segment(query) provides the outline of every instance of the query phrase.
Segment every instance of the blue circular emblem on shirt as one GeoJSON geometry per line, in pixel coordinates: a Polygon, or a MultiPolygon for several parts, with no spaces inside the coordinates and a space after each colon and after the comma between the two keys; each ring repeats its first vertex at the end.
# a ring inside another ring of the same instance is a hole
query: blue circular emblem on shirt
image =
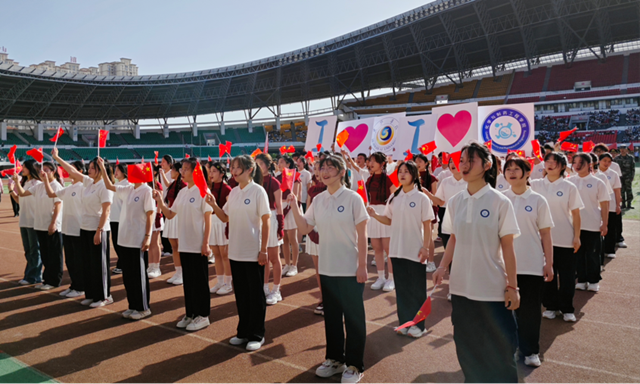
{"type": "Polygon", "coordinates": [[[586,184],[587,188],[592,188],[592,184],[587,184],[587,186],[586,184]]]}
{"type": "Polygon", "coordinates": [[[482,209],[484,210],[481,210],[480,214],[483,218],[487,218],[490,214],[490,212],[486,209],[482,209]]]}
{"type": "Polygon", "coordinates": [[[343,212],[345,208],[343,207],[345,206],[340,206],[337,208],[338,212],[343,212]]]}
{"type": "Polygon", "coordinates": [[[497,186],[501,189],[504,187],[502,186],[504,185],[500,184],[497,186]]]}
{"type": "Polygon", "coordinates": [[[189,200],[191,204],[192,203],[195,201],[195,198],[193,197],[189,200]]]}
{"type": "Polygon", "coordinates": [[[557,196],[561,197],[562,195],[563,197],[563,192],[562,191],[558,191],[557,194],[557,196]]]}
{"type": "Polygon", "coordinates": [[[139,197],[135,197],[134,200],[134,202],[138,202],[139,201],[139,197]]]}
{"type": "Polygon", "coordinates": [[[71,196],[74,197],[76,196],[76,192],[72,192],[71,196]]]}
{"type": "Polygon", "coordinates": [[[412,208],[414,208],[416,205],[416,203],[414,202],[410,202],[409,206],[412,208]]]}
{"type": "Polygon", "coordinates": [[[531,212],[533,208],[530,206],[525,206],[525,210],[528,212],[531,212]]]}
{"type": "Polygon", "coordinates": [[[245,199],[244,201],[245,205],[251,204],[249,203],[251,202],[250,199],[245,199]]]}

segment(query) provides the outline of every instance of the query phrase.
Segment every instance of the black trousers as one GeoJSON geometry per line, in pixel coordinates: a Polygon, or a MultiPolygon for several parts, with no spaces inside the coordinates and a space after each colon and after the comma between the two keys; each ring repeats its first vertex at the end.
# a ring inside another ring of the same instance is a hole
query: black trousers
{"type": "Polygon", "coordinates": [[[121,256],[122,250],[122,246],[121,248],[118,244],[119,222],[110,222],[111,232],[112,244],[115,252],[117,256],[117,261],[116,268],[123,270],[123,266],[121,261],[122,255],[121,256]]]}
{"type": "Polygon", "coordinates": [[[162,248],[162,252],[173,253],[173,250],[170,242],[169,239],[166,238],[162,236],[162,233],[160,236],[161,240],[162,248]]]}
{"type": "MultiPolygon", "coordinates": [[[[443,219],[446,211],[446,207],[439,207],[438,214],[439,221],[438,224],[438,236],[442,238],[442,231],[443,219]]],[[[444,238],[443,241],[444,243],[444,238]]]]}
{"type": "Polygon", "coordinates": [[[587,282],[592,284],[597,283],[601,280],[600,269],[600,253],[602,245],[600,232],[582,230],[580,236],[581,246],[577,253],[577,275],[579,284],[587,282]]]}
{"type": "Polygon", "coordinates": [[[623,225],[622,214],[616,216],[616,220],[618,227],[617,231],[618,235],[617,243],[618,242],[622,242],[624,241],[623,232],[623,225]]]}
{"type": "Polygon", "coordinates": [[[125,288],[129,305],[128,309],[140,311],[150,310],[150,292],[149,279],[147,274],[148,262],[148,252],[142,252],[140,248],[120,247],[120,258],[122,265],[123,277],[123,281],[125,288]]]}
{"type": "Polygon", "coordinates": [[[471,300],[462,296],[452,295],[452,313],[451,317],[454,328],[454,340],[459,363],[465,376],[465,382],[518,382],[516,363],[514,357],[517,337],[516,322],[512,311],[505,308],[503,301],[497,302],[487,302],[471,300]]]}
{"type": "MultiPolygon", "coordinates": [[[[392,257],[391,260],[393,268],[397,305],[397,311],[400,325],[412,320],[420,309],[427,297],[426,292],[427,276],[425,272],[424,265],[418,262],[405,259],[392,257]]],[[[416,324],[421,330],[425,330],[425,321],[416,324]]]]}
{"type": "Polygon", "coordinates": [[[265,332],[266,302],[266,298],[263,287],[264,279],[264,266],[260,266],[258,262],[242,262],[230,260],[231,270],[236,303],[239,319],[237,330],[237,337],[251,341],[260,341],[264,338],[265,332]]]}
{"type": "Polygon", "coordinates": [[[12,198],[10,198],[12,206],[13,212],[14,212],[14,216],[18,216],[19,215],[20,207],[18,203],[12,198]]]}
{"type": "Polygon", "coordinates": [[[81,230],[81,235],[82,249],[86,256],[83,265],[83,271],[85,283],[85,298],[91,299],[95,302],[104,300],[110,296],[110,292],[111,282],[109,266],[110,245],[109,240],[109,231],[102,231],[101,236],[101,243],[95,246],[93,241],[96,231],[91,231],[81,230]]]}
{"type": "Polygon", "coordinates": [[[515,312],[518,329],[518,343],[520,351],[525,356],[529,356],[533,354],[539,354],[539,349],[540,330],[542,317],[541,315],[542,293],[544,278],[543,276],[525,275],[517,275],[518,286],[520,290],[520,298],[521,296],[520,306],[515,312]]]}
{"type": "Polygon", "coordinates": [[[609,212],[608,226],[608,230],[607,234],[604,239],[603,244],[603,250],[602,255],[607,254],[615,254],[615,247],[618,241],[620,235],[619,230],[618,216],[622,217],[615,212],[609,212]]]}
{"type": "Polygon", "coordinates": [[[554,277],[552,281],[544,283],[543,294],[543,304],[546,309],[552,311],[561,311],[564,313],[574,313],[573,300],[575,292],[576,265],[577,261],[577,255],[572,248],[559,247],[553,246],[553,263],[554,277]]]}
{"type": "Polygon", "coordinates": [[[363,299],[364,283],[358,283],[356,277],[334,277],[320,274],[324,311],[326,346],[326,359],[332,359],[344,363],[348,366],[355,366],[360,372],[364,372],[364,353],[366,338],[366,325],[364,304],[363,299]],[[346,329],[346,347],[345,344],[345,327],[346,329]]]}
{"type": "Polygon", "coordinates": [[[60,286],[61,281],[63,274],[63,245],[62,234],[57,231],[53,234],[49,236],[48,231],[35,231],[40,245],[40,252],[42,263],[44,267],[43,275],[43,283],[56,287],[60,286]]]}
{"type": "Polygon", "coordinates": [[[85,286],[83,270],[84,257],[83,257],[81,237],[77,236],[63,235],[63,242],[65,257],[65,262],[71,281],[70,289],[80,292],[85,292],[85,286]]]}
{"type": "Polygon", "coordinates": [[[183,288],[184,292],[186,316],[193,319],[199,316],[205,317],[209,317],[210,313],[210,300],[208,266],[208,258],[198,253],[190,253],[180,252],[180,256],[182,264],[183,280],[183,288]]]}

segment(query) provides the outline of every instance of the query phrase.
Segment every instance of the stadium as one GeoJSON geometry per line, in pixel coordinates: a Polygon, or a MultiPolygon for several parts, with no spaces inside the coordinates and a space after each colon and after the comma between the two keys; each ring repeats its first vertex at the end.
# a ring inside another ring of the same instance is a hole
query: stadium
{"type": "MultiPolygon", "coordinates": [[[[640,144],[640,0],[438,0],[366,27],[301,49],[237,65],[194,72],[136,76],[106,76],[34,70],[0,60],[0,169],[13,168],[8,159],[9,149],[16,144],[16,157],[23,161],[28,150],[42,147],[47,161],[54,146],[50,139],[61,126],[65,131],[57,143],[61,159],[89,161],[98,154],[98,130],[109,130],[107,146],[99,150],[101,157],[130,164],[153,158],[156,151],[179,160],[187,157],[220,159],[218,145],[232,141],[231,158],[263,149],[266,141],[274,154],[281,145],[292,145],[303,154],[310,118],[331,115],[345,121],[405,112],[407,116],[429,114],[434,107],[476,102],[481,106],[535,103],[535,136],[542,143],[557,140],[559,132],[579,127],[568,141],[580,144],[588,140],[614,147],[640,144]],[[309,101],[326,100],[332,107],[310,111],[309,101]],[[296,113],[281,113],[283,105],[302,105],[296,113]],[[225,120],[233,112],[244,112],[245,119],[225,120]]],[[[77,329],[57,313],[55,296],[38,297],[9,281],[21,273],[23,258],[14,221],[2,216],[0,246],[12,266],[0,275],[0,328],[1,352],[20,357],[34,368],[28,380],[168,382],[178,381],[317,382],[312,365],[324,358],[322,319],[308,315],[316,302],[312,263],[301,257],[301,274],[288,280],[288,299],[267,315],[267,326],[278,330],[269,337],[279,344],[244,357],[223,340],[234,333],[234,301],[228,297],[212,305],[212,321],[220,324],[212,333],[192,337],[178,345],[170,343],[187,333],[173,333],[172,323],[181,311],[181,291],[156,281],[151,284],[157,314],[150,321],[128,324],[126,330],[118,328],[121,321],[110,308],[97,315],[86,315],[67,301],[59,305],[82,316],[77,329]],[[9,334],[12,328],[33,325],[25,334],[9,334]],[[299,331],[302,327],[314,330],[312,337],[299,331]]],[[[537,370],[519,365],[519,379],[526,382],[579,381],[583,382],[640,381],[638,323],[638,272],[639,222],[624,219],[629,249],[607,267],[615,279],[614,293],[600,292],[598,297],[576,296],[580,306],[596,314],[590,320],[584,310],[577,325],[542,326],[546,365],[537,370]]],[[[367,381],[414,382],[458,382],[465,379],[456,363],[451,324],[442,320],[450,316],[450,308],[436,308],[427,322],[432,329],[420,342],[399,341],[388,335],[395,314],[386,307],[396,296],[381,297],[366,290],[368,343],[389,346],[366,351],[367,381]],[[427,349],[435,353],[427,369],[421,355],[427,349]]],[[[16,381],[20,376],[0,371],[0,381],[16,381]]],[[[446,295],[440,291],[436,301],[446,302],[446,295]]],[[[113,295],[123,301],[122,289],[113,295]]]]}

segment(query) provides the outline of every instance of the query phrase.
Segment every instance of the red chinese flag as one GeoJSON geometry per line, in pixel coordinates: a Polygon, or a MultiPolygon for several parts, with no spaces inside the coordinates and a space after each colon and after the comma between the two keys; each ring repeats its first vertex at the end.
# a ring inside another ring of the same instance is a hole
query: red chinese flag
{"type": "Polygon", "coordinates": [[[461,154],[461,151],[460,151],[450,154],[450,158],[452,159],[457,170],[459,171],[459,167],[461,154]]]}
{"type": "Polygon", "coordinates": [[[116,160],[116,165],[119,165],[120,164],[118,156],[116,160]]]}
{"type": "Polygon", "coordinates": [[[582,148],[583,152],[588,153],[592,151],[596,144],[591,141],[587,141],[583,143],[582,148]]]}
{"type": "Polygon", "coordinates": [[[62,178],[64,179],[69,178],[69,174],[68,173],[65,169],[60,166],[58,166],[57,169],[58,175],[62,178]]]}
{"type": "Polygon", "coordinates": [[[57,131],[55,135],[50,139],[50,142],[57,142],[57,140],[64,134],[64,130],[61,126],[57,131]]]}
{"type": "Polygon", "coordinates": [[[410,150],[411,149],[407,149],[406,154],[407,152],[407,154],[404,160],[405,162],[408,161],[412,161],[413,159],[413,155],[410,150]]]}
{"type": "Polygon", "coordinates": [[[340,148],[342,148],[344,144],[348,139],[349,138],[349,134],[347,130],[344,130],[338,134],[336,138],[337,144],[338,144],[340,148]]]}
{"type": "Polygon", "coordinates": [[[543,158],[541,152],[541,148],[540,144],[538,140],[532,140],[531,142],[533,155],[535,156],[542,161],[543,161],[543,158]]]}
{"type": "Polygon", "coordinates": [[[432,152],[437,148],[435,141],[433,141],[422,145],[420,148],[421,153],[425,155],[427,155],[432,152]]]}
{"type": "Polygon", "coordinates": [[[522,150],[508,150],[508,153],[515,153],[519,156],[524,158],[525,156],[525,152],[522,150]]]}
{"type": "Polygon", "coordinates": [[[43,155],[42,148],[37,149],[33,148],[26,152],[26,154],[32,157],[38,162],[42,162],[44,157],[43,155]]]}
{"type": "Polygon", "coordinates": [[[442,163],[448,165],[450,161],[450,155],[446,152],[442,152],[442,163]]]}
{"type": "Polygon", "coordinates": [[[98,144],[99,148],[103,148],[106,147],[106,143],[108,134],[108,131],[106,130],[99,130],[99,137],[98,144]]]}
{"type": "Polygon", "coordinates": [[[397,331],[409,327],[416,325],[424,320],[428,317],[431,312],[432,307],[432,303],[431,296],[428,296],[426,300],[423,304],[420,309],[415,316],[413,320],[405,323],[394,329],[397,331]]]}
{"type": "Polygon", "coordinates": [[[186,159],[190,158],[190,154],[185,154],[185,158],[188,158],[186,159]]]}
{"type": "Polygon", "coordinates": [[[293,185],[294,181],[294,176],[295,170],[286,168],[283,170],[282,177],[282,181],[280,185],[280,189],[283,193],[284,192],[288,190],[292,190],[293,185]]]}
{"type": "Polygon", "coordinates": [[[630,143],[630,145],[628,147],[629,151],[633,152],[634,150],[634,143],[630,143]]]}
{"type": "Polygon", "coordinates": [[[527,160],[530,164],[532,170],[533,169],[535,165],[534,158],[527,158],[527,160]]]}
{"type": "Polygon", "coordinates": [[[492,144],[492,140],[490,140],[486,142],[484,144],[491,152],[492,144]]]}
{"type": "Polygon", "coordinates": [[[358,187],[356,191],[360,196],[363,200],[365,205],[368,204],[368,200],[366,190],[365,180],[359,180],[357,183],[358,187]]]}
{"type": "Polygon", "coordinates": [[[440,165],[438,157],[434,155],[431,160],[431,171],[434,172],[438,167],[440,165]]]}
{"type": "Polygon", "coordinates": [[[571,130],[565,131],[560,132],[558,141],[561,142],[568,138],[572,133],[578,130],[578,129],[576,126],[575,128],[571,130]]]}
{"type": "Polygon", "coordinates": [[[398,178],[398,168],[397,166],[393,173],[389,175],[389,177],[394,185],[397,187],[401,186],[398,178]]]}
{"type": "Polygon", "coordinates": [[[208,187],[201,166],[199,162],[196,162],[196,166],[192,174],[193,180],[195,184],[198,188],[200,192],[200,196],[204,198],[206,196],[208,187]]]}
{"type": "Polygon", "coordinates": [[[322,144],[317,144],[316,147],[318,152],[320,152],[322,147],[322,144]]]}
{"type": "Polygon", "coordinates": [[[14,173],[15,172],[20,173],[22,168],[19,161],[16,161],[16,166],[17,167],[13,168],[6,169],[0,172],[1,177],[5,177],[9,175],[13,175],[14,173]]]}
{"type": "Polygon", "coordinates": [[[154,151],[155,156],[154,161],[154,163],[157,167],[158,163],[158,159],[159,153],[158,151],[154,151]]]}
{"type": "Polygon", "coordinates": [[[280,155],[284,155],[286,152],[286,146],[281,146],[279,149],[279,152],[282,154],[280,155]]]}
{"type": "Polygon", "coordinates": [[[17,148],[17,145],[13,145],[10,150],[8,154],[8,158],[11,164],[14,164],[16,161],[15,157],[15,153],[17,148]]]}
{"type": "Polygon", "coordinates": [[[578,152],[578,144],[575,144],[567,142],[563,142],[561,145],[561,150],[568,152],[578,152]]]}
{"type": "Polygon", "coordinates": [[[308,151],[306,155],[305,154],[305,159],[307,159],[312,165],[314,162],[314,157],[312,153],[312,151],[308,151]]]}
{"type": "Polygon", "coordinates": [[[144,163],[142,164],[131,164],[127,166],[127,176],[129,183],[145,183],[153,181],[153,171],[150,163],[144,163]]]}
{"type": "Polygon", "coordinates": [[[219,157],[222,158],[226,152],[226,145],[225,145],[221,143],[219,145],[219,157]]]}
{"type": "Polygon", "coordinates": [[[286,151],[288,152],[286,153],[295,153],[295,150],[294,145],[293,147],[292,145],[288,147],[286,151]]]}
{"type": "Polygon", "coordinates": [[[212,162],[212,160],[210,156],[208,156],[208,161],[211,162],[212,162]]]}

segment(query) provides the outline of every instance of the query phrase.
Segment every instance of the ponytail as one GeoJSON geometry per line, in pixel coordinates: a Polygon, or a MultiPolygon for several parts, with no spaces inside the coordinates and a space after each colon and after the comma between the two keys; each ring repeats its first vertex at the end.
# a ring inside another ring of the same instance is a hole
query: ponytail
{"type": "Polygon", "coordinates": [[[262,185],[264,177],[262,171],[255,161],[251,156],[247,155],[241,155],[234,158],[233,161],[235,163],[243,170],[243,172],[249,169],[253,169],[251,176],[252,180],[257,184],[262,185]]]}
{"type": "Polygon", "coordinates": [[[488,161],[491,165],[490,169],[484,172],[484,181],[489,184],[493,188],[495,188],[497,180],[498,172],[498,161],[496,157],[491,153],[487,147],[476,142],[472,142],[472,143],[462,148],[461,153],[467,152],[467,155],[469,159],[473,158],[474,156],[481,160],[483,167],[488,161]]]}
{"type": "Polygon", "coordinates": [[[47,161],[45,162],[44,162],[42,166],[44,167],[45,166],[49,168],[53,173],[56,181],[63,186],[65,186],[64,185],[60,177],[58,172],[57,171],[57,167],[52,163],[47,161]]]}

